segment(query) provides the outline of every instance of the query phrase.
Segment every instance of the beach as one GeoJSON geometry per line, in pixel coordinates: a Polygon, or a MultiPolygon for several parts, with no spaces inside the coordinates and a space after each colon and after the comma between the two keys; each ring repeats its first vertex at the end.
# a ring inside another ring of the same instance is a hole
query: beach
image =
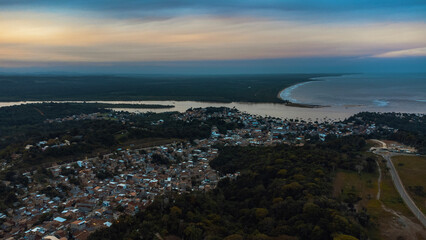
{"type": "Polygon", "coordinates": [[[278,93],[278,98],[283,99],[281,100],[287,101],[293,103],[299,103],[298,100],[295,99],[291,97],[291,92],[299,87],[307,84],[311,82],[312,81],[307,81],[305,82],[299,83],[286,88],[285,88],[278,93]]]}
{"type": "Polygon", "coordinates": [[[284,89],[279,93],[279,98],[285,101],[299,104],[308,105],[336,107],[377,108],[381,111],[395,111],[399,112],[410,111],[418,111],[423,112],[426,107],[426,74],[357,74],[355,75],[344,75],[336,77],[324,77],[316,78],[315,81],[304,82],[284,89]]]}
{"type": "Polygon", "coordinates": [[[312,80],[296,84],[289,87],[285,88],[278,93],[277,98],[278,98],[284,101],[286,106],[304,108],[317,108],[328,107],[326,106],[325,106],[313,104],[300,103],[299,101],[291,97],[291,92],[296,89],[300,87],[310,83],[313,79],[312,80]]]}

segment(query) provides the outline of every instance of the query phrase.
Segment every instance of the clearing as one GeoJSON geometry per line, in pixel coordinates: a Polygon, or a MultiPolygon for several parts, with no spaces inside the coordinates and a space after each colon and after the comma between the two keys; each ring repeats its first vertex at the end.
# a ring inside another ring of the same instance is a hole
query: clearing
{"type": "Polygon", "coordinates": [[[371,217],[372,226],[369,229],[369,235],[370,239],[426,239],[426,230],[414,216],[405,204],[394,187],[390,174],[387,172],[385,163],[381,157],[370,153],[365,153],[377,160],[381,170],[380,193],[380,199],[377,199],[379,173],[378,169],[375,173],[368,173],[362,172],[359,175],[356,171],[338,170],[334,182],[333,196],[340,199],[344,198],[349,194],[354,193],[362,199],[354,207],[359,211],[365,208],[371,217]]]}
{"type": "Polygon", "coordinates": [[[406,190],[417,206],[425,215],[426,213],[426,156],[399,155],[392,157],[392,160],[400,178],[403,183],[406,190]]]}

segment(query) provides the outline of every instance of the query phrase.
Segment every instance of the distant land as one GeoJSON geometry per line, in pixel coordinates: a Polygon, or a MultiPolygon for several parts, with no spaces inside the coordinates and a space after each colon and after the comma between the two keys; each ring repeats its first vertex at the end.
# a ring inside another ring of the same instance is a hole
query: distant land
{"type": "MultiPolygon", "coordinates": [[[[91,105],[95,106],[99,108],[107,108],[105,109],[112,108],[127,108],[146,109],[170,109],[175,107],[172,105],[151,104],[128,104],[118,103],[114,104],[104,103],[85,103],[82,105],[91,105]]],[[[78,105],[78,103],[75,104],[78,105]]]]}
{"type": "Polygon", "coordinates": [[[285,103],[277,97],[278,93],[285,88],[301,82],[310,81],[314,78],[328,76],[339,76],[339,74],[274,74],[272,75],[217,75],[187,76],[179,75],[175,76],[169,75],[118,76],[114,75],[83,76],[27,75],[0,75],[0,102],[17,101],[112,101],[163,100],[192,101],[228,102],[285,103]]]}

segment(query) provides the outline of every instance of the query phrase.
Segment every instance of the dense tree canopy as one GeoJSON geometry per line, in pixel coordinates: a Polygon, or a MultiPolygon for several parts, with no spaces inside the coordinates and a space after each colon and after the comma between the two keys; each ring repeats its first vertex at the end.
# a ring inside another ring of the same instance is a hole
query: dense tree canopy
{"type": "Polygon", "coordinates": [[[241,175],[234,180],[227,178],[220,181],[216,189],[207,193],[195,192],[179,195],[172,194],[160,197],[144,211],[133,217],[127,216],[123,217],[110,228],[100,230],[92,235],[90,239],[153,239],[155,234],[166,236],[174,235],[184,239],[271,239],[275,237],[283,238],[291,236],[303,239],[331,239],[336,236],[352,236],[366,240],[365,228],[369,221],[363,221],[365,216],[351,211],[347,204],[330,197],[333,169],[339,166],[353,166],[363,161],[357,157],[356,151],[361,149],[360,144],[361,138],[342,139],[343,144],[327,143],[321,146],[290,147],[285,145],[274,147],[221,147],[219,156],[210,164],[224,174],[238,171],[241,175]],[[352,154],[341,153],[340,148],[351,142],[352,154]]]}
{"type": "Polygon", "coordinates": [[[350,117],[346,122],[354,122],[357,124],[375,124],[383,128],[371,136],[372,137],[393,140],[412,146],[416,147],[420,153],[426,153],[426,115],[422,114],[396,113],[385,113],[363,112],[350,117]],[[393,129],[384,128],[383,127],[389,127],[393,129]]]}
{"type": "Polygon", "coordinates": [[[161,138],[168,139],[172,138],[193,140],[199,138],[206,138],[210,136],[212,125],[217,126],[222,133],[240,126],[235,123],[227,123],[222,119],[214,118],[203,121],[195,120],[183,121],[173,118],[173,112],[163,113],[147,113],[141,114],[119,113],[104,109],[111,106],[105,104],[71,103],[41,103],[39,104],[27,104],[16,106],[0,108],[0,158],[10,162],[14,154],[22,154],[22,161],[15,163],[15,168],[21,168],[40,165],[48,160],[52,161],[63,160],[65,156],[77,159],[89,155],[99,149],[113,149],[126,142],[150,138],[161,138]],[[44,122],[48,119],[54,119],[89,113],[99,113],[102,117],[96,120],[87,119],[83,120],[44,122]],[[50,146],[63,143],[66,139],[71,145],[45,149],[37,148],[25,149],[25,145],[34,145],[40,141],[51,141],[50,146]],[[161,120],[163,124],[152,124],[161,120]]]}

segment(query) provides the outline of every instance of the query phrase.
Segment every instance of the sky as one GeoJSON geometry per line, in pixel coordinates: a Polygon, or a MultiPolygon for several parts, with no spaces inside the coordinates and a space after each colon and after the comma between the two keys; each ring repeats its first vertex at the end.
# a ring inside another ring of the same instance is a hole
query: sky
{"type": "Polygon", "coordinates": [[[354,72],[426,72],[426,1],[422,0],[264,0],[208,0],[138,0],[71,0],[67,1],[47,0],[0,0],[0,72],[30,73],[35,72],[104,73],[152,73],[207,74],[241,73],[354,72]]]}

